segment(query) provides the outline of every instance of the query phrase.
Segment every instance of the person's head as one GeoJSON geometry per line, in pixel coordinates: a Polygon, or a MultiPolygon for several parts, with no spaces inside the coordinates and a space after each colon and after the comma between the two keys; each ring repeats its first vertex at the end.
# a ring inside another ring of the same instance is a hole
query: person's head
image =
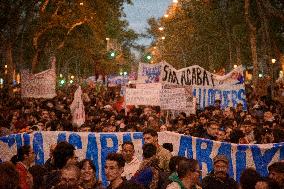
{"type": "Polygon", "coordinates": [[[85,159],[83,160],[79,163],[79,167],[81,171],[81,179],[83,182],[88,181],[95,180],[96,178],[96,168],[91,160],[85,159]]]}
{"type": "Polygon", "coordinates": [[[147,144],[151,143],[155,145],[158,145],[158,134],[155,130],[151,129],[146,129],[145,131],[144,129],[143,136],[144,142],[147,144]]]}
{"type": "Polygon", "coordinates": [[[54,164],[56,168],[62,169],[65,165],[70,164],[75,164],[77,163],[77,159],[75,155],[75,149],[73,145],[69,144],[70,143],[63,141],[65,142],[62,142],[58,143],[53,152],[54,164]]]}
{"type": "Polygon", "coordinates": [[[243,109],[243,105],[240,103],[238,103],[236,109],[237,112],[241,112],[243,109]]]}
{"type": "Polygon", "coordinates": [[[255,126],[251,123],[252,122],[247,120],[245,121],[244,122],[241,126],[241,129],[245,135],[249,134],[253,131],[254,127],[255,126]]]}
{"type": "Polygon", "coordinates": [[[264,113],[264,118],[263,116],[264,120],[265,121],[272,121],[270,122],[274,121],[274,117],[272,113],[269,111],[268,111],[264,113]]]}
{"type": "Polygon", "coordinates": [[[186,157],[178,156],[175,156],[171,157],[171,158],[169,162],[169,168],[171,173],[176,172],[178,165],[179,161],[187,159],[186,157]]]}
{"type": "Polygon", "coordinates": [[[160,128],[160,132],[167,131],[167,126],[165,125],[161,125],[160,128]]]}
{"type": "Polygon", "coordinates": [[[62,168],[60,178],[60,184],[66,184],[71,187],[74,186],[75,186],[79,185],[80,173],[81,175],[80,170],[77,166],[69,164],[62,168]]]}
{"type": "Polygon", "coordinates": [[[150,143],[146,144],[144,144],[142,148],[143,152],[143,158],[146,159],[150,158],[156,155],[157,149],[155,145],[150,143]]]}
{"type": "Polygon", "coordinates": [[[227,173],[229,168],[229,162],[228,158],[224,155],[219,155],[215,156],[213,160],[214,164],[213,171],[214,169],[214,175],[219,178],[221,179],[225,179],[227,177],[227,173]]]}
{"type": "Polygon", "coordinates": [[[207,122],[208,121],[206,115],[204,114],[202,115],[200,115],[199,118],[199,123],[203,125],[205,125],[207,122]]]}
{"type": "Polygon", "coordinates": [[[269,178],[270,178],[277,182],[280,186],[284,186],[284,162],[276,162],[272,164],[268,167],[269,173],[269,178]]]}
{"type": "Polygon", "coordinates": [[[125,164],[125,160],[121,154],[115,153],[109,153],[106,159],[105,168],[105,172],[107,180],[111,182],[117,179],[120,179],[121,177],[122,172],[123,174],[125,164]]]}
{"type": "Polygon", "coordinates": [[[181,180],[185,180],[186,179],[190,180],[191,184],[194,185],[198,183],[199,179],[199,178],[201,174],[200,168],[197,160],[193,159],[181,159],[178,164],[177,168],[177,172],[178,176],[181,180]]]}
{"type": "Polygon", "coordinates": [[[23,145],[25,146],[20,147],[17,152],[17,160],[22,162],[29,166],[33,161],[34,163],[35,157],[34,153],[33,151],[31,147],[32,146],[27,145],[23,145]]]}
{"type": "Polygon", "coordinates": [[[212,136],[217,137],[219,133],[219,130],[220,126],[217,122],[213,121],[211,121],[208,125],[207,130],[207,134],[212,136]]]}
{"type": "Polygon", "coordinates": [[[226,138],[226,133],[224,129],[220,129],[218,133],[217,138],[216,140],[219,141],[224,141],[226,138]]]}
{"type": "Polygon", "coordinates": [[[17,189],[19,184],[19,175],[15,167],[12,163],[6,162],[4,163],[0,163],[0,188],[7,189],[17,189]]]}
{"type": "Polygon", "coordinates": [[[126,162],[128,162],[128,163],[132,161],[133,159],[133,158],[135,151],[133,143],[131,141],[127,141],[123,143],[122,146],[122,154],[126,162]]]}
{"type": "Polygon", "coordinates": [[[256,189],[280,189],[280,186],[273,180],[269,178],[262,178],[256,183],[255,188],[256,189]]]}
{"type": "Polygon", "coordinates": [[[254,169],[252,168],[248,168],[244,170],[241,175],[240,180],[240,184],[242,189],[255,189],[255,186],[256,184],[261,178],[260,174],[254,169]]]}

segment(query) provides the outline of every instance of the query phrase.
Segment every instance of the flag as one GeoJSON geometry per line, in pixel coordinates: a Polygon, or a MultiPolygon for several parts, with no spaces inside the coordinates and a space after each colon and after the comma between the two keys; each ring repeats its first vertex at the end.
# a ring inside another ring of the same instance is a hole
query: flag
{"type": "Polygon", "coordinates": [[[72,122],[74,126],[80,127],[83,123],[84,125],[85,119],[85,114],[84,105],[82,99],[82,92],[81,87],[80,85],[76,91],[75,91],[74,95],[74,99],[71,105],[70,104],[70,108],[72,116],[72,122]]]}

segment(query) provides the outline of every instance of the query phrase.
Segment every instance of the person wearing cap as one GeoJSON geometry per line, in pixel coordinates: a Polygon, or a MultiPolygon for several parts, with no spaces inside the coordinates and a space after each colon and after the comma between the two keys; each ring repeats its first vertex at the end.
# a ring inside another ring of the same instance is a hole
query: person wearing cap
{"type": "Polygon", "coordinates": [[[283,189],[284,189],[284,162],[276,162],[272,164],[268,167],[269,173],[269,178],[270,178],[279,184],[280,188],[283,189]]]}
{"type": "Polygon", "coordinates": [[[217,155],[213,160],[214,164],[213,171],[210,172],[202,181],[202,188],[205,189],[236,189],[238,188],[238,184],[237,183],[234,179],[229,177],[228,173],[229,167],[229,162],[228,158],[224,155],[217,155]]]}

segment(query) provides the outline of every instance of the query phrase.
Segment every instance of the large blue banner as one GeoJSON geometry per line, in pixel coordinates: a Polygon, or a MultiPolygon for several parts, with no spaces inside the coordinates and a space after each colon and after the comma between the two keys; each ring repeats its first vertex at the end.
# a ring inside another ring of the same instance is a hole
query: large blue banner
{"type": "MultiPolygon", "coordinates": [[[[42,164],[49,158],[49,146],[60,141],[67,141],[76,147],[76,154],[80,160],[87,158],[93,161],[97,169],[97,177],[101,178],[104,184],[106,184],[106,180],[104,168],[106,156],[111,152],[119,152],[121,145],[124,141],[131,141],[135,144],[136,155],[140,160],[142,153],[143,137],[142,133],[114,133],[62,132],[38,132],[30,134],[19,134],[6,136],[0,138],[0,161],[6,161],[10,160],[12,156],[16,154],[17,148],[25,144],[31,145],[35,153],[36,157],[35,163],[42,164]]],[[[173,143],[174,149],[173,154],[193,158],[198,160],[202,169],[202,175],[204,176],[213,169],[213,158],[218,154],[224,154],[229,158],[230,164],[229,174],[237,180],[239,180],[241,174],[244,169],[248,167],[255,167],[258,172],[265,177],[268,173],[267,168],[269,164],[284,159],[284,143],[273,144],[247,145],[232,144],[223,142],[218,142],[205,139],[182,135],[171,132],[163,132],[159,134],[159,143],[173,143]]]]}

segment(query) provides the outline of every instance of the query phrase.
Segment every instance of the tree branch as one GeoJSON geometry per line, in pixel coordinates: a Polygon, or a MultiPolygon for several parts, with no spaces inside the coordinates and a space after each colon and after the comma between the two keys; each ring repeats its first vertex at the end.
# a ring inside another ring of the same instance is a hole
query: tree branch
{"type": "Polygon", "coordinates": [[[280,10],[272,6],[269,1],[265,0],[261,0],[262,3],[264,7],[267,11],[268,14],[272,16],[276,17],[282,20],[283,22],[284,20],[284,11],[280,11],[280,10]]]}

